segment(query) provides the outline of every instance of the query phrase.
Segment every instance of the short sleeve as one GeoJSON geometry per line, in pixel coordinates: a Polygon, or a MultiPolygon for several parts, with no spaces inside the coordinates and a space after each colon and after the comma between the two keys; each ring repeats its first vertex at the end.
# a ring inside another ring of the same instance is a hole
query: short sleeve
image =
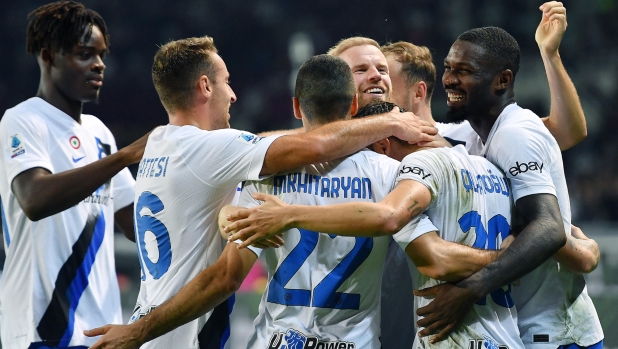
{"type": "Polygon", "coordinates": [[[551,157],[550,141],[547,136],[537,129],[530,127],[515,127],[511,126],[498,130],[494,136],[488,156],[489,160],[495,163],[504,171],[506,176],[510,181],[515,202],[522,197],[534,194],[549,194],[556,195],[556,191],[548,161],[551,157]]]}
{"type": "Polygon", "coordinates": [[[112,181],[113,189],[113,193],[114,213],[121,209],[129,205],[134,202],[135,192],[135,181],[127,167],[113,177],[112,181]]]}
{"type": "Polygon", "coordinates": [[[6,113],[0,124],[0,136],[2,155],[4,158],[5,169],[9,184],[20,173],[31,168],[40,167],[45,168],[54,174],[54,169],[49,155],[49,151],[46,146],[46,141],[43,132],[47,129],[44,124],[39,125],[35,122],[31,122],[29,115],[15,115],[6,113]]]}
{"type": "Polygon", "coordinates": [[[280,136],[261,137],[244,131],[230,129],[211,131],[201,131],[203,136],[180,137],[177,145],[181,150],[185,162],[199,178],[210,185],[219,186],[239,183],[248,180],[259,180],[263,178],[260,174],[267,151],[272,142],[280,136]]]}
{"type": "MultiPolygon", "coordinates": [[[[253,198],[251,194],[258,192],[257,183],[253,181],[245,182],[238,198],[238,204],[237,206],[241,207],[250,208],[261,205],[261,203],[253,198]]],[[[259,248],[251,246],[248,246],[248,248],[258,256],[259,258],[263,250],[259,248]]]]}
{"type": "Polygon", "coordinates": [[[424,150],[410,154],[403,159],[399,167],[397,176],[395,186],[402,180],[414,180],[424,185],[430,190],[432,197],[432,203],[438,196],[442,183],[441,179],[443,171],[441,169],[445,163],[440,161],[445,161],[441,155],[442,150],[438,149],[424,150]]]}
{"type": "Polygon", "coordinates": [[[421,214],[413,219],[401,229],[398,233],[393,236],[394,240],[398,243],[401,248],[405,250],[409,244],[417,238],[427,233],[438,230],[435,226],[431,221],[427,215],[421,214]]]}

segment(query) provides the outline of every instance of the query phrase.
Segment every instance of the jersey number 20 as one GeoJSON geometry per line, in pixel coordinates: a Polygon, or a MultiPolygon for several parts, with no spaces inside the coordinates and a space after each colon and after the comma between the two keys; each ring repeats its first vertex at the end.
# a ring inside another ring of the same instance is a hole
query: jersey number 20
{"type": "MultiPolygon", "coordinates": [[[[466,233],[473,227],[475,228],[476,238],[473,247],[483,249],[498,249],[498,236],[503,240],[512,232],[508,223],[505,217],[499,214],[494,216],[487,222],[488,227],[487,231],[484,226],[481,215],[476,211],[470,211],[463,215],[458,222],[463,232],[466,233]]],[[[503,307],[510,308],[514,306],[514,302],[511,295],[511,284],[506,291],[500,288],[490,293],[492,300],[498,305],[503,307]]],[[[486,305],[486,298],[483,298],[475,304],[482,305],[486,305]]]]}

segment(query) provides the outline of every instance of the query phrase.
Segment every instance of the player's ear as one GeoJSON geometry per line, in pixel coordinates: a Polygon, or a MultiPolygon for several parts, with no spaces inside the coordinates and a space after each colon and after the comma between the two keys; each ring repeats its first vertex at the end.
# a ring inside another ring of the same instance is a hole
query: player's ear
{"type": "Polygon", "coordinates": [[[358,111],[358,94],[354,94],[353,100],[352,100],[349,112],[349,115],[352,116],[356,115],[358,111]]]}
{"type": "Polygon", "coordinates": [[[387,138],[378,141],[372,144],[369,148],[377,153],[387,155],[387,156],[390,154],[391,150],[391,146],[390,142],[387,138]]]}
{"type": "Polygon", "coordinates": [[[496,85],[496,89],[500,91],[500,90],[504,90],[508,88],[512,83],[513,79],[513,72],[509,69],[506,69],[502,70],[498,78],[497,84],[496,85]]]}
{"type": "Polygon", "coordinates": [[[420,81],[416,83],[415,82],[413,89],[415,93],[414,103],[418,103],[424,101],[427,95],[427,86],[425,82],[424,81],[420,81]]]}
{"type": "Polygon", "coordinates": [[[46,47],[42,48],[39,54],[39,56],[40,64],[44,64],[45,66],[49,67],[53,66],[53,64],[55,57],[55,52],[46,47]]]}
{"type": "Polygon", "coordinates": [[[302,116],[298,99],[299,98],[293,97],[293,110],[295,118],[302,120],[302,116]]]}
{"type": "Polygon", "coordinates": [[[203,96],[208,98],[211,94],[212,90],[211,82],[208,77],[209,76],[203,75],[198,79],[198,83],[197,88],[199,89],[199,93],[203,96]]]}

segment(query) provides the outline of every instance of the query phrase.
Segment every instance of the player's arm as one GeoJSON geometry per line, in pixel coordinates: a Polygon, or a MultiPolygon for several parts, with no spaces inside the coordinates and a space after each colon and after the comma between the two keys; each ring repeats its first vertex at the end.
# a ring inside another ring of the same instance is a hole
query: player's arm
{"type": "Polygon", "coordinates": [[[438,130],[429,123],[421,120],[411,113],[400,113],[397,108],[386,114],[359,119],[339,121],[327,124],[306,133],[288,135],[280,137],[273,142],[268,149],[265,157],[260,175],[267,175],[309,164],[334,160],[353,153],[374,142],[394,135],[398,138],[412,143],[432,141],[438,130]]]}
{"type": "Polygon", "coordinates": [[[564,67],[558,51],[559,46],[567,26],[566,15],[566,10],[560,2],[551,1],[541,5],[542,19],[536,31],[535,38],[539,47],[548,79],[551,97],[550,115],[542,120],[559,144],[561,150],[569,149],[587,136],[586,122],[584,113],[575,87],[564,67]]]}
{"type": "Polygon", "coordinates": [[[431,195],[426,186],[413,180],[402,180],[380,203],[362,202],[353,202],[324,206],[287,205],[274,196],[261,193],[254,193],[252,198],[265,202],[261,205],[238,211],[230,215],[229,219],[234,222],[225,228],[226,233],[235,232],[230,236],[230,240],[244,240],[240,247],[244,247],[262,239],[273,236],[283,230],[294,228],[300,228],[345,236],[364,236],[371,237],[395,234],[414,217],[424,211],[431,202],[431,195]]]}
{"type": "Polygon", "coordinates": [[[147,134],[132,144],[114,153],[88,165],[67,171],[53,174],[46,169],[39,167],[28,169],[15,176],[11,184],[11,188],[21,208],[30,220],[37,221],[63,211],[77,204],[114,176],[128,165],[138,162],[142,157],[148,136],[147,134]]]}
{"type": "Polygon", "coordinates": [[[554,259],[574,273],[583,274],[589,273],[596,269],[600,258],[600,253],[596,241],[585,236],[581,229],[573,225],[572,224],[571,234],[567,234],[567,243],[554,255],[554,259]]]}
{"type": "Polygon", "coordinates": [[[135,235],[134,231],[133,216],[134,206],[135,205],[131,204],[115,212],[114,217],[114,221],[116,225],[122,232],[125,237],[131,241],[135,243],[135,235]]]}
{"type": "Polygon", "coordinates": [[[467,246],[443,240],[435,231],[421,235],[407,245],[405,251],[414,263],[420,273],[431,278],[444,281],[457,282],[467,277],[480,270],[498,257],[500,251],[492,250],[477,249],[467,246]]]}
{"type": "Polygon", "coordinates": [[[456,285],[446,284],[414,292],[418,296],[437,296],[430,304],[417,310],[417,315],[425,317],[417,322],[419,327],[425,327],[418,335],[423,336],[437,334],[430,341],[439,341],[445,339],[447,335],[459,325],[474,303],[486,295],[502,286],[513,282],[534,269],[556,253],[566,242],[566,237],[556,196],[549,194],[533,194],[519,198],[516,203],[517,208],[524,223],[524,227],[515,240],[493,262],[456,285]]]}
{"type": "Polygon", "coordinates": [[[256,254],[248,249],[238,250],[233,243],[229,243],[218,260],[211,266],[201,272],[178,292],[175,296],[145,316],[130,325],[108,325],[83,332],[88,337],[103,335],[90,349],[137,349],[144,343],[160,336],[203,315],[228,298],[237,290],[255,262],[257,258],[256,254]]]}

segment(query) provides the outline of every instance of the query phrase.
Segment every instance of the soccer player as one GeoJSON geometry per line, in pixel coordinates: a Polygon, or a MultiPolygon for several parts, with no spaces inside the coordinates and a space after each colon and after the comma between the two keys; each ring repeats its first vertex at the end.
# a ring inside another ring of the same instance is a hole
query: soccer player
{"type": "MultiPolygon", "coordinates": [[[[394,189],[379,203],[355,202],[329,206],[316,206],[286,205],[275,197],[262,194],[253,197],[267,202],[256,210],[248,210],[232,215],[233,219],[250,217],[230,225],[226,230],[242,229],[231,237],[244,239],[257,229],[260,233],[246,240],[241,246],[248,244],[266,232],[276,233],[283,229],[297,228],[351,236],[376,236],[396,234],[395,239],[411,258],[417,268],[412,268],[414,283],[426,287],[445,281],[458,281],[478,270],[499,255],[494,251],[511,232],[510,227],[512,204],[508,186],[502,172],[482,157],[468,155],[463,146],[419,151],[417,145],[409,145],[393,137],[374,143],[371,148],[401,162],[394,189]],[[425,212],[432,221],[421,220],[420,212],[425,212]],[[478,249],[467,248],[462,245],[473,246],[478,249]],[[445,243],[445,240],[462,244],[445,243]]],[[[491,296],[478,302],[462,327],[437,346],[430,345],[427,338],[418,339],[414,347],[469,348],[471,343],[480,343],[497,345],[506,345],[510,348],[523,348],[518,329],[516,312],[510,294],[509,287],[496,289],[491,296]]],[[[394,106],[386,101],[364,107],[358,115],[371,115],[376,111],[389,110],[394,106]]],[[[428,304],[427,300],[416,296],[414,308],[428,304]]],[[[399,326],[400,331],[407,330],[399,326]]]]}
{"type": "MultiPolygon", "coordinates": [[[[359,103],[368,103],[372,100],[391,100],[406,109],[437,126],[440,135],[452,144],[464,144],[471,154],[479,155],[483,147],[482,141],[468,122],[457,124],[435,123],[432,117],[430,104],[434,86],[436,70],[428,49],[403,42],[382,46],[382,55],[376,50],[380,46],[373,40],[361,37],[351,37],[340,42],[328,52],[340,57],[346,61],[353,70],[358,94],[366,97],[359,99],[359,103]]],[[[585,119],[576,91],[565,70],[558,54],[558,47],[566,28],[566,9],[559,2],[549,2],[542,5],[543,16],[535,37],[540,48],[550,85],[551,103],[550,117],[543,118],[544,123],[556,138],[562,150],[569,148],[585,137],[586,133],[585,119]]],[[[401,310],[410,308],[405,306],[406,298],[401,296],[408,294],[411,287],[410,282],[405,275],[405,267],[401,251],[393,245],[388,253],[383,282],[383,315],[399,314],[396,316],[382,316],[385,348],[409,346],[413,339],[412,330],[402,334],[394,330],[392,319],[397,318],[396,325],[407,324],[406,328],[414,328],[410,315],[401,310]]],[[[561,253],[568,257],[560,260],[570,268],[578,272],[590,272],[598,262],[598,248],[593,240],[573,239],[573,245],[567,243],[561,253]]],[[[436,136],[436,141],[430,146],[444,146],[448,144],[436,136]]]]}
{"type": "MultiPolygon", "coordinates": [[[[155,87],[169,116],[170,124],[154,131],[149,138],[137,175],[135,217],[140,262],[142,267],[142,281],[136,307],[130,322],[138,326],[153,323],[148,313],[166,302],[202,270],[216,262],[225,247],[225,240],[218,234],[217,215],[223,206],[231,202],[238,183],[248,180],[259,180],[268,175],[303,165],[340,158],[392,133],[399,134],[408,141],[430,141],[432,137],[420,131],[435,132],[434,128],[426,127],[411,115],[391,113],[366,120],[352,120],[333,122],[303,134],[262,138],[247,132],[229,129],[229,106],[237,99],[229,84],[229,73],[210,36],[173,41],[161,47],[155,55],[152,72],[155,87]]],[[[205,348],[225,346],[229,335],[228,318],[231,304],[226,302],[212,312],[202,312],[198,318],[177,329],[146,344],[143,348],[205,348]]],[[[322,113],[341,97],[337,95],[318,95],[316,113],[322,113]]],[[[98,347],[123,330],[118,328],[94,346],[98,347]]],[[[86,332],[91,336],[104,334],[107,328],[86,332]]],[[[348,113],[349,103],[343,111],[348,113]]],[[[190,309],[182,306],[181,312],[190,309]]]]}
{"type": "MultiPolygon", "coordinates": [[[[465,280],[454,285],[447,284],[419,292],[423,296],[433,294],[437,297],[426,307],[419,309],[418,315],[426,316],[417,323],[423,328],[421,335],[437,334],[435,340],[443,339],[459,323],[474,303],[501,285],[521,278],[521,286],[513,288],[513,296],[519,312],[519,326],[526,348],[554,348],[568,346],[602,348],[603,333],[594,306],[587,293],[583,277],[561,267],[555,259],[548,259],[565,245],[565,231],[571,231],[569,202],[560,149],[556,141],[535,114],[515,104],[514,83],[519,66],[520,52],[516,40],[501,28],[485,27],[467,31],[458,37],[445,60],[445,71],[441,81],[448,95],[449,117],[451,121],[467,120],[480,137],[484,144],[482,155],[502,169],[511,182],[517,209],[523,220],[523,229],[506,251],[488,266],[465,280]]],[[[564,15],[550,11],[547,20],[564,15]]],[[[561,263],[570,261],[558,258],[561,263]]]]}
{"type": "Polygon", "coordinates": [[[1,209],[6,257],[0,299],[2,305],[1,326],[2,347],[6,349],[40,348],[45,347],[75,348],[93,343],[81,331],[101,324],[122,322],[120,296],[115,269],[113,249],[114,221],[129,239],[133,240],[132,207],[134,192],[134,181],[126,166],[139,161],[142,155],[146,138],[118,151],[112,134],[102,122],[94,116],[81,114],[83,103],[97,100],[103,82],[105,66],[103,59],[108,50],[109,38],[105,22],[97,12],[86,8],[80,3],[64,1],[44,5],[30,13],[27,31],[27,51],[36,56],[41,74],[39,87],[35,96],[6,111],[0,122],[0,183],[1,209]]]}

